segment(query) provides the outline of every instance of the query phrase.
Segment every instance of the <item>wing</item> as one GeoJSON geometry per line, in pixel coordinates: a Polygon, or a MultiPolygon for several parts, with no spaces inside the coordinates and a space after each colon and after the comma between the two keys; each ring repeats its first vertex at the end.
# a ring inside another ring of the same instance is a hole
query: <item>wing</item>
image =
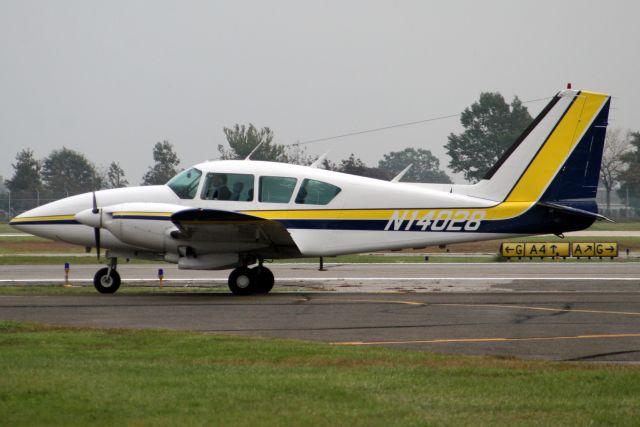
{"type": "Polygon", "coordinates": [[[209,242],[213,246],[225,246],[252,247],[256,248],[255,252],[261,253],[264,257],[287,256],[299,256],[300,252],[286,228],[278,222],[246,214],[230,211],[196,208],[183,210],[175,213],[171,216],[171,220],[179,229],[171,234],[173,238],[194,242],[209,242]]]}

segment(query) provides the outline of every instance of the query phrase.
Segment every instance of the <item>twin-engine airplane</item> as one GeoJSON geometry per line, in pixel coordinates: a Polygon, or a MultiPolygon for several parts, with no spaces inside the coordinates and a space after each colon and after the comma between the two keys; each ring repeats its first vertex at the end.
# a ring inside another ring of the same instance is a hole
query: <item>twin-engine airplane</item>
{"type": "Polygon", "coordinates": [[[595,200],[610,103],[609,95],[568,89],[558,93],[480,182],[470,185],[411,184],[394,181],[389,182],[297,165],[256,161],[216,161],[202,163],[182,172],[164,185],[105,190],[73,196],[33,209],[14,218],[10,224],[19,230],[39,236],[87,247],[107,248],[108,267],[100,269],[94,277],[94,285],[100,293],[114,293],[120,287],[120,277],[116,269],[118,258],[136,258],[177,263],[180,269],[233,269],[227,283],[234,294],[268,293],[274,285],[274,275],[263,265],[264,259],[328,256],[379,250],[411,248],[538,234],[556,234],[588,228],[596,219],[605,219],[598,212],[595,200]]]}

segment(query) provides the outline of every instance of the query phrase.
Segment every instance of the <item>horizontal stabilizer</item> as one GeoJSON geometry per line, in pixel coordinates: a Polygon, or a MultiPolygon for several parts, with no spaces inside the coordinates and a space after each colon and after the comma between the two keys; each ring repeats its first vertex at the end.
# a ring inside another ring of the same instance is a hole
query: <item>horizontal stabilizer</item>
{"type": "Polygon", "coordinates": [[[574,215],[590,218],[603,221],[614,222],[614,221],[600,214],[585,210],[568,206],[550,202],[538,202],[537,205],[555,210],[561,212],[574,215]]]}

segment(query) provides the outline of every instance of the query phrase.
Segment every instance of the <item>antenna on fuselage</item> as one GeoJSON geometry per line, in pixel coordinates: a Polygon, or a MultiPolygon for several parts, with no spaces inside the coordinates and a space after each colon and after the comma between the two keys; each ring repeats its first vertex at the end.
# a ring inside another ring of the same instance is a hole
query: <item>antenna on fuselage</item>
{"type": "Polygon", "coordinates": [[[248,155],[244,160],[250,160],[250,158],[259,148],[266,140],[263,140],[255,147],[254,148],[248,155]]]}
{"type": "Polygon", "coordinates": [[[413,165],[414,164],[410,164],[398,174],[390,181],[392,182],[399,182],[409,170],[413,165]]]}
{"type": "Polygon", "coordinates": [[[324,153],[313,162],[309,167],[314,168],[318,168],[325,159],[331,150],[328,150],[324,153]]]}

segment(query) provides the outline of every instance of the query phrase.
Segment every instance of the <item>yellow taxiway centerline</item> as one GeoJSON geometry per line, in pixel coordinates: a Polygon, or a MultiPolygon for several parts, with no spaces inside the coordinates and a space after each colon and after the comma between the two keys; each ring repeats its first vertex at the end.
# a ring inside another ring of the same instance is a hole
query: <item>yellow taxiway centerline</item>
{"type": "Polygon", "coordinates": [[[640,316],[640,312],[611,311],[601,310],[580,309],[566,308],[556,308],[499,304],[481,304],[459,303],[434,303],[414,301],[396,300],[361,299],[340,299],[342,300],[315,298],[309,302],[325,301],[349,303],[369,303],[392,304],[419,306],[440,306],[463,307],[483,307],[528,310],[539,311],[562,312],[568,312],[594,314],[628,315],[631,316],[640,316]]]}
{"type": "Polygon", "coordinates": [[[382,341],[367,341],[337,342],[330,343],[333,345],[342,346],[360,346],[383,345],[406,344],[430,344],[453,343],[475,343],[498,342],[536,341],[565,340],[598,339],[625,338],[636,337],[640,337],[640,333],[627,333],[623,334],[610,334],[588,335],[567,336],[545,337],[511,338],[505,338],[501,337],[493,338],[462,338],[444,339],[422,340],[382,341]]]}

